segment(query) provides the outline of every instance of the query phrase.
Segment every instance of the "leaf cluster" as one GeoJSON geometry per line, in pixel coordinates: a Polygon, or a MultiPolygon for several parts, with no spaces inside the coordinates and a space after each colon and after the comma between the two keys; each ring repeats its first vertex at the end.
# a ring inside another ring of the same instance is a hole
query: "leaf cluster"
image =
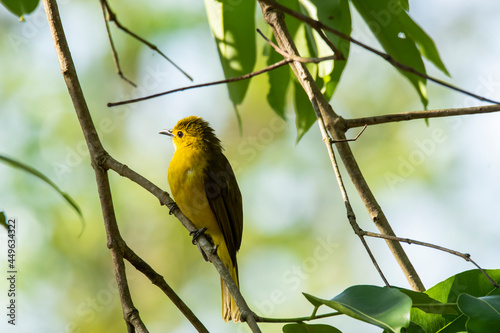
{"type": "MultiPolygon", "coordinates": [[[[328,300],[304,293],[307,300],[315,307],[310,319],[315,319],[318,308],[322,306],[326,306],[337,311],[335,315],[342,314],[381,328],[386,332],[429,333],[438,332],[443,333],[466,332],[474,333],[485,332],[500,332],[500,289],[492,285],[480,270],[470,270],[453,276],[437,284],[423,293],[401,288],[393,287],[389,288],[369,285],[359,285],[350,287],[338,295],[328,300]]],[[[330,332],[335,333],[341,331],[335,327],[323,324],[308,324],[302,322],[284,325],[283,329],[284,333],[299,333],[306,332],[323,333],[330,332]]],[[[500,269],[485,271],[496,281],[500,281],[500,269]]]]}

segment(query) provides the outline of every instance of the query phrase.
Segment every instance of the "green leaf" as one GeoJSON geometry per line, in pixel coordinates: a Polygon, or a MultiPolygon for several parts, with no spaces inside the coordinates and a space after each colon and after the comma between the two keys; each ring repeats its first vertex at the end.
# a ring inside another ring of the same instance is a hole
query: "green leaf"
{"type": "Polygon", "coordinates": [[[84,221],[82,213],[80,208],[76,202],[65,192],[60,189],[55,183],[46,176],[39,171],[35,169],[30,166],[6,156],[0,154],[0,161],[7,165],[8,165],[14,168],[20,169],[40,179],[46,183],[59,193],[63,198],[75,211],[79,216],[82,223],[82,228],[84,225],[84,221]]]}
{"type": "Polygon", "coordinates": [[[296,142],[297,144],[303,136],[310,128],[316,120],[315,112],[309,99],[299,82],[298,83],[294,78],[293,82],[294,90],[294,106],[296,118],[297,137],[296,142]]]}
{"type": "Polygon", "coordinates": [[[399,1],[401,5],[405,10],[405,11],[409,11],[409,0],[399,0],[399,1]]]}
{"type": "MultiPolygon", "coordinates": [[[[347,35],[351,35],[351,18],[348,0],[337,0],[333,1],[315,0],[310,1],[315,7],[315,11],[308,7],[310,16],[341,32],[347,35]]],[[[327,100],[330,100],[337,86],[348,59],[350,47],[350,42],[345,40],[330,32],[325,31],[326,36],[333,44],[344,56],[346,60],[325,61],[318,64],[318,76],[323,79],[322,92],[327,100]]],[[[321,57],[331,55],[332,51],[316,32],[314,35],[318,49],[318,56],[321,57]]]]}
{"type": "Polygon", "coordinates": [[[492,333],[496,333],[500,332],[500,296],[494,296],[476,297],[466,294],[460,294],[457,300],[458,307],[465,315],[469,317],[466,324],[467,332],[472,333],[480,333],[485,332],[492,333]]]}
{"type": "Polygon", "coordinates": [[[283,333],[341,333],[341,331],[336,328],[329,325],[321,324],[312,324],[298,323],[289,324],[285,325],[282,329],[283,333]]]}
{"type": "Polygon", "coordinates": [[[1,3],[11,12],[15,15],[19,17],[20,17],[21,21],[24,20],[22,15],[28,14],[34,11],[38,5],[39,1],[40,0],[0,0],[1,3]]]}
{"type": "MultiPolygon", "coordinates": [[[[286,120],[285,110],[287,91],[289,86],[290,80],[290,69],[288,65],[273,70],[268,72],[269,90],[267,96],[267,100],[269,104],[277,115],[286,120]]],[[[278,53],[273,49],[272,49],[267,60],[267,64],[268,66],[282,60],[283,56],[278,53]]],[[[275,41],[274,36],[272,39],[274,43],[275,41]]]]}
{"type": "Polygon", "coordinates": [[[359,320],[378,326],[390,332],[401,332],[401,329],[410,325],[410,312],[412,301],[409,297],[395,288],[391,288],[363,285],[350,287],[330,300],[323,300],[308,294],[304,294],[309,301],[313,300],[312,304],[316,306],[320,303],[359,320]]]}
{"type": "MultiPolygon", "coordinates": [[[[205,0],[205,6],[209,23],[216,42],[219,55],[225,77],[228,78],[237,77],[252,72],[256,59],[256,48],[255,25],[254,21],[255,13],[255,1],[208,0],[205,0]]],[[[247,91],[250,80],[241,80],[227,85],[231,100],[235,106],[241,104],[247,91]]]]}
{"type": "Polygon", "coordinates": [[[2,211],[0,211],[0,225],[1,225],[7,229],[8,231],[9,229],[9,227],[7,223],[7,219],[5,213],[2,211]]]}
{"type": "MultiPolygon", "coordinates": [[[[426,291],[425,294],[438,301],[444,303],[457,303],[457,299],[460,294],[465,293],[477,297],[492,295],[500,295],[500,289],[494,287],[486,277],[478,270],[469,270],[453,276],[437,284],[426,291]]],[[[465,331],[466,316],[460,315],[442,315],[426,313],[418,309],[412,309],[411,320],[420,326],[427,332],[433,332],[448,333],[461,331],[465,331]]],[[[495,282],[500,283],[500,269],[495,270],[485,270],[495,282]]]]}
{"type": "Polygon", "coordinates": [[[458,314],[457,310],[458,310],[455,304],[444,304],[430,297],[424,293],[406,289],[397,287],[393,287],[401,291],[412,299],[412,307],[417,308],[425,312],[430,313],[449,315],[448,314],[454,315],[458,314]]]}
{"type": "MultiPolygon", "coordinates": [[[[354,5],[384,49],[389,55],[399,62],[412,68],[426,75],[425,67],[415,41],[412,37],[411,31],[407,32],[405,28],[410,23],[402,24],[398,17],[406,12],[399,1],[389,0],[352,0],[354,5]]],[[[428,103],[426,85],[426,79],[408,72],[399,70],[401,74],[405,76],[415,88],[420,97],[421,101],[426,109],[428,103]]]]}

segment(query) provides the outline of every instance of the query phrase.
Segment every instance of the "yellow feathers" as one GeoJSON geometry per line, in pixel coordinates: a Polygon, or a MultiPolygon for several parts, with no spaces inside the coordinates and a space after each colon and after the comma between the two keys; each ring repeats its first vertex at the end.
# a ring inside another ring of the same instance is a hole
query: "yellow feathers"
{"type": "MultiPolygon", "coordinates": [[[[220,142],[207,122],[199,117],[191,116],[180,120],[172,130],[161,131],[160,133],[171,136],[176,149],[168,169],[168,179],[173,197],[179,208],[193,223],[198,229],[207,228],[206,233],[211,236],[220,258],[228,269],[238,286],[238,274],[236,254],[241,245],[243,222],[242,201],[241,194],[232,169],[227,159],[223,154],[220,142]]],[[[223,317],[226,322],[231,319],[236,322],[240,320],[240,313],[227,288],[221,280],[223,309],[223,317]]]]}

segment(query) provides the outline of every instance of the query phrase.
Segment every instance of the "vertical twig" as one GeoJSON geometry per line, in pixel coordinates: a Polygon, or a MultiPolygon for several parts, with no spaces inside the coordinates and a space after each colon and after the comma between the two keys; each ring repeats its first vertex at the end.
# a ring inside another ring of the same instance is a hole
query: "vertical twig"
{"type": "Polygon", "coordinates": [[[43,0],[48,22],[54,43],[61,69],[61,71],[71,97],[87,143],[95,173],[107,236],[108,244],[112,254],[116,278],[124,316],[129,331],[134,331],[129,325],[133,325],[140,333],[147,332],[136,308],[134,307],[127,282],[125,268],[119,241],[121,239],[115,217],[107,173],[105,170],[99,167],[98,160],[105,152],[101,144],[91,118],[77,75],[76,71],[67,42],[58,10],[57,4],[55,0],[43,0]]]}
{"type": "MultiPolygon", "coordinates": [[[[357,223],[355,214],[350,203],[347,192],[345,188],[335,156],[332,145],[332,141],[326,130],[324,123],[321,117],[318,117],[318,123],[323,141],[324,141],[330,158],[339,187],[341,192],[346,209],[348,219],[351,226],[356,235],[360,238],[360,240],[365,248],[372,262],[386,286],[390,287],[389,283],[382,271],[361,232],[361,229],[357,223]]],[[[356,138],[363,132],[361,131],[356,138]]]]}

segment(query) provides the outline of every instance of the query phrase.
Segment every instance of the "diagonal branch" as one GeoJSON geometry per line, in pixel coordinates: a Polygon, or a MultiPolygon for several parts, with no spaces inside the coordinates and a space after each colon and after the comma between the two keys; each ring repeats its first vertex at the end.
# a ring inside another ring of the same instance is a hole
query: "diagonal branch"
{"type": "Polygon", "coordinates": [[[115,46],[110,29],[109,24],[109,13],[107,17],[107,14],[108,10],[106,6],[106,2],[101,0],[100,2],[102,10],[106,28],[107,33],[111,48],[112,52],[113,58],[117,72],[118,75],[125,81],[130,84],[134,87],[137,87],[137,85],[129,79],[125,77],[121,69],[118,53],[117,52],[115,46]]]}
{"type": "Polygon", "coordinates": [[[383,235],[376,233],[366,231],[359,229],[359,235],[377,238],[388,239],[406,243],[409,244],[413,244],[428,247],[454,255],[460,257],[466,261],[470,262],[478,268],[486,277],[494,287],[498,288],[500,286],[474,261],[468,253],[463,253],[453,250],[437,245],[429,243],[407,238],[395,237],[393,236],[383,235]]]}
{"type": "Polygon", "coordinates": [[[444,109],[434,110],[414,111],[377,116],[349,119],[345,119],[346,130],[350,128],[359,127],[365,125],[375,125],[379,124],[419,119],[465,115],[479,114],[496,112],[500,111],[500,107],[499,103],[494,105],[480,106],[475,107],[444,109]]]}
{"type": "Polygon", "coordinates": [[[141,258],[125,243],[123,245],[123,257],[133,265],[138,270],[148,277],[152,283],[160,288],[170,299],[190,322],[197,331],[201,333],[209,333],[207,329],[184,302],[167,283],[163,277],[159,274],[146,262],[141,258]]]}
{"type": "Polygon", "coordinates": [[[403,71],[409,72],[445,87],[470,96],[479,100],[495,104],[500,104],[499,102],[477,95],[452,85],[446,82],[420,72],[411,67],[400,62],[395,59],[388,54],[384,53],[373,48],[335,29],[328,26],[321,22],[303,14],[295,11],[279,3],[275,0],[259,0],[259,2],[264,3],[292,16],[306,23],[317,31],[326,30],[338,36],[343,39],[351,42],[381,57],[395,67],[403,71]]]}
{"type": "MultiPolygon", "coordinates": [[[[308,96],[316,113],[317,117],[320,117],[334,140],[337,141],[336,146],[343,163],[367,210],[372,220],[382,233],[394,236],[396,236],[386,217],[370,189],[363,176],[355,158],[345,137],[345,130],[342,126],[344,119],[336,114],[324,97],[312,76],[304,64],[294,61],[291,65],[292,70],[308,96]]],[[[284,14],[269,4],[269,0],[259,0],[265,21],[273,28],[273,32],[279,47],[289,53],[298,55],[298,52],[284,20],[284,14]]],[[[425,289],[417,273],[399,242],[387,240],[388,246],[404,273],[412,289],[423,291],[425,289]]]]}
{"type": "MultiPolygon", "coordinates": [[[[347,192],[345,188],[335,156],[332,145],[332,140],[329,135],[323,122],[321,117],[318,117],[318,122],[322,136],[322,138],[326,146],[332,165],[343,199],[346,209],[347,215],[349,222],[355,233],[359,237],[361,242],[365,248],[372,262],[383,281],[388,288],[390,285],[377,262],[366,241],[362,235],[357,231],[362,230],[357,223],[355,214],[350,203],[347,192]]],[[[359,133],[358,138],[359,136],[362,132],[359,133]]]]}
{"type": "MultiPolygon", "coordinates": [[[[107,0],[100,0],[103,11],[107,13],[107,15],[105,18],[108,31],[108,35],[111,41],[111,34],[110,34],[107,22],[112,22],[121,30],[135,39],[149,47],[151,49],[159,54],[171,64],[191,81],[194,81],[191,77],[175,63],[169,58],[155,45],[131,31],[129,29],[122,25],[120,21],[118,21],[116,14],[113,12],[108,3],[107,0]]],[[[113,49],[113,53],[115,53],[113,43],[110,43],[113,49]]]]}

